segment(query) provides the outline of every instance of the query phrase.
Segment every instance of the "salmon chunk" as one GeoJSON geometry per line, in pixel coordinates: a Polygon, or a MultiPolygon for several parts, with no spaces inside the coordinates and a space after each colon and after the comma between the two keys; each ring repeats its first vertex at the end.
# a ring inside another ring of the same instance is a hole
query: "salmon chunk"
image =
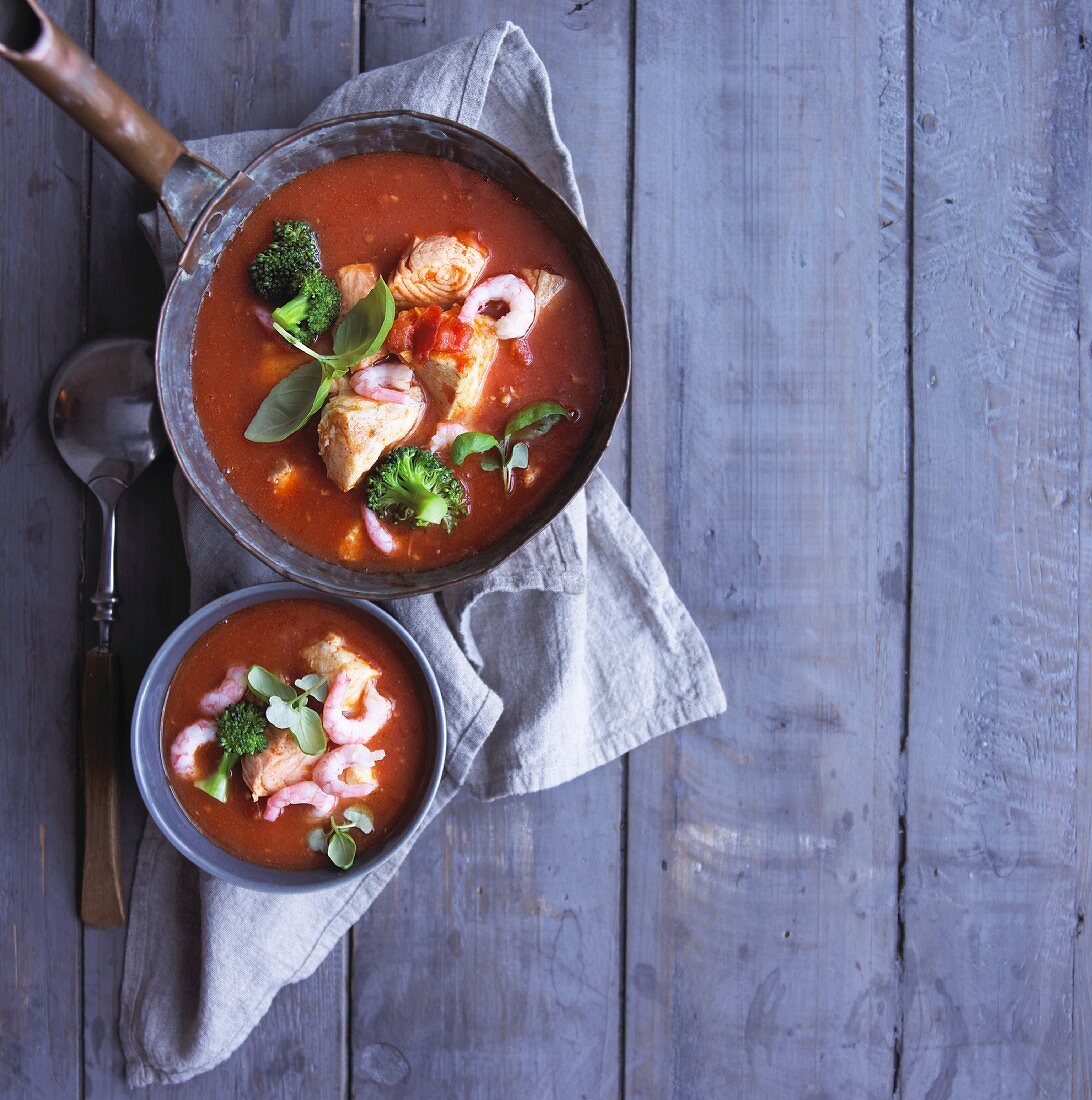
{"type": "Polygon", "coordinates": [[[346,703],[354,706],[358,704],[367,685],[379,675],[378,670],[350,648],[340,634],[331,631],[322,639],[303,649],[301,655],[310,668],[316,673],[326,677],[329,685],[341,671],[347,673],[351,681],[350,689],[346,696],[346,703]]]}
{"type": "Polygon", "coordinates": [[[427,389],[439,420],[458,420],[472,413],[480,397],[489,369],[497,355],[498,343],[494,320],[485,315],[479,315],[469,323],[458,320],[458,310],[440,311],[435,306],[425,309],[405,310],[397,316],[388,339],[388,347],[416,371],[417,376],[427,389]]]}
{"type": "Polygon", "coordinates": [[[399,261],[388,282],[397,307],[439,305],[444,309],[463,299],[480,277],[490,254],[475,233],[461,233],[457,235],[436,234],[423,238],[415,238],[399,261]]]}
{"type": "Polygon", "coordinates": [[[546,307],[565,286],[567,281],[564,276],[559,275],[545,268],[539,268],[535,269],[525,268],[518,273],[530,287],[534,294],[536,306],[536,314],[546,307]]]}
{"type": "Polygon", "coordinates": [[[331,480],[343,491],[350,491],[369,472],[384,452],[406,437],[416,426],[424,409],[424,394],[415,382],[408,391],[412,399],[409,403],[382,402],[358,395],[350,389],[340,392],[328,400],[318,424],[319,451],[331,480]]]}
{"type": "Polygon", "coordinates": [[[346,314],[374,289],[378,281],[379,272],[374,263],[355,263],[341,266],[336,273],[335,280],[342,297],[342,317],[346,314]]]}
{"type": "Polygon", "coordinates": [[[286,786],[307,778],[316,759],[302,752],[290,731],[268,727],[266,732],[270,745],[260,754],[244,756],[241,761],[241,772],[254,800],[270,795],[286,786]]]}

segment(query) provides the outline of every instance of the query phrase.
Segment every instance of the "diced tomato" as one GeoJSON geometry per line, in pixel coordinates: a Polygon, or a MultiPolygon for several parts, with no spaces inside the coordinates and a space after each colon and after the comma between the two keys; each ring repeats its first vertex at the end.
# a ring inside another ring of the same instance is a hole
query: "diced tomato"
{"type": "Polygon", "coordinates": [[[520,337],[513,342],[513,352],[516,358],[520,360],[526,366],[531,366],[533,361],[532,353],[526,337],[520,337]]]}
{"type": "Polygon", "coordinates": [[[435,351],[454,353],[464,351],[468,347],[473,330],[471,325],[460,320],[456,314],[446,317],[438,332],[435,347],[435,351]]]}
{"type": "Polygon", "coordinates": [[[387,337],[387,345],[389,350],[396,353],[409,350],[412,344],[416,315],[414,310],[408,309],[398,313],[387,337]]]}
{"type": "Polygon", "coordinates": [[[426,308],[419,318],[414,326],[412,347],[414,358],[419,362],[423,362],[435,346],[442,319],[442,311],[438,305],[433,305],[426,308]]]}

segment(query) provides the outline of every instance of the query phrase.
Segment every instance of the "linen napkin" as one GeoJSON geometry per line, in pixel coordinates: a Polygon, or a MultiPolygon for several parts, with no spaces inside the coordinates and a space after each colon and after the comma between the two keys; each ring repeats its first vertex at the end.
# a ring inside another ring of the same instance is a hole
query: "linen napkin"
{"type": "MultiPolygon", "coordinates": [[[[435,670],[448,711],[450,742],[443,779],[429,821],[461,790],[482,800],[546,789],[584,773],[669,730],[720,712],[726,704],[708,649],[651,547],[609,482],[597,471],[585,489],[553,524],[487,577],[441,594],[399,600],[387,606],[422,645],[435,670]]],[[[241,1044],[282,986],[307,978],[391,879],[409,848],[369,876],[315,896],[278,896],[251,892],[208,877],[181,858],[149,821],[141,843],[131,901],[120,1017],[120,1034],[130,1085],[184,1081],[217,1065],[241,1044]],[[262,938],[235,936],[243,927],[265,929],[262,938]]],[[[583,216],[570,158],[556,131],[546,70],[520,29],[509,22],[420,58],[359,76],[328,97],[305,122],[357,112],[404,108],[443,115],[485,131],[514,149],[583,216]]],[[[236,587],[279,579],[238,545],[176,476],[176,495],[191,576],[194,608],[236,587]]],[[[189,142],[190,148],[226,171],[236,171],[283,132],[264,131],[189,142]]],[[[165,270],[172,269],[180,248],[163,216],[152,214],[141,219],[165,270]]]]}

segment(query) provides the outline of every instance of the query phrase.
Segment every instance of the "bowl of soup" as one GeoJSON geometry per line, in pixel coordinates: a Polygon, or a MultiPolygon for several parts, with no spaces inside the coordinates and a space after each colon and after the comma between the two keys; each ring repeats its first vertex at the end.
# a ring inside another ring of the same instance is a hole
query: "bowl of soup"
{"type": "Polygon", "coordinates": [[[291,582],[242,589],[200,608],[169,637],[150,664],[137,696],[132,725],[132,752],[138,788],[153,819],[172,845],[201,869],[240,886],[277,892],[321,889],[375,869],[409,840],[425,819],[441,779],[446,743],[444,709],[435,677],[420,647],[396,620],[370,603],[321,595],[291,582]]]}
{"type": "Polygon", "coordinates": [[[513,553],[555,517],[580,489],[603,453],[629,386],[629,347],[624,307],[609,268],[572,210],[515,156],[483,135],[446,120],[405,112],[324,122],[267,151],[245,170],[196,227],[168,296],[157,345],[159,391],[167,429],[181,469],[202,500],[246,548],[289,578],[332,593],[377,598],[431,591],[483,574],[513,553]]]}

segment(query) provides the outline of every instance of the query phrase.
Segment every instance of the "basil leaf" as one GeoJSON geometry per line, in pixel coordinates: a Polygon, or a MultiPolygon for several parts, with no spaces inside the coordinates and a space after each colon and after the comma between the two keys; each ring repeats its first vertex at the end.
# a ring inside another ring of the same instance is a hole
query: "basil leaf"
{"type": "Polygon", "coordinates": [[[330,357],[316,351],[308,345],[300,340],[277,322],[273,320],[273,327],[279,335],[294,347],[316,360],[323,361],[330,357]]]}
{"type": "Polygon", "coordinates": [[[321,702],[325,700],[328,691],[327,678],[321,675],[312,673],[294,681],[295,685],[304,693],[321,702]]]}
{"type": "Polygon", "coordinates": [[[327,742],[320,717],[316,712],[307,706],[304,706],[294,712],[294,720],[290,728],[301,750],[306,754],[312,756],[319,756],[326,750],[327,742]]]}
{"type": "MultiPolygon", "coordinates": [[[[452,443],[450,453],[452,461],[456,466],[461,466],[467,457],[471,455],[485,452],[500,446],[500,442],[493,436],[483,432],[465,432],[456,437],[452,443]]],[[[486,463],[483,459],[483,469],[486,463]]]]}
{"type": "Polygon", "coordinates": [[[344,811],[344,816],[348,824],[366,834],[373,832],[374,828],[374,818],[372,812],[365,806],[349,806],[344,811]]]}
{"type": "Polygon", "coordinates": [[[522,410],[513,417],[504,428],[505,438],[517,438],[523,440],[530,440],[546,434],[556,423],[563,419],[571,419],[573,413],[557,402],[548,401],[534,404],[522,410]]]}
{"type": "Polygon", "coordinates": [[[321,363],[310,362],[301,365],[270,390],[245,432],[245,438],[253,442],[266,443],[282,441],[301,428],[321,405],[330,389],[330,383],[321,363]]]}
{"type": "Polygon", "coordinates": [[[299,715],[293,706],[278,696],[272,696],[269,700],[269,705],[266,711],[266,719],[273,726],[280,729],[293,729],[299,715]]]}
{"type": "Polygon", "coordinates": [[[334,356],[327,359],[330,364],[339,367],[350,367],[378,350],[389,332],[395,318],[395,306],[393,297],[382,276],[371,292],[351,309],[335,331],[333,342],[334,356]]]}
{"type": "Polygon", "coordinates": [[[307,834],[307,845],[312,851],[319,852],[325,851],[327,847],[327,837],[324,829],[320,827],[316,827],[307,834]]]}
{"type": "Polygon", "coordinates": [[[248,669],[247,680],[249,687],[258,695],[268,700],[275,697],[287,701],[294,699],[295,695],[290,686],[282,679],[261,666],[253,665],[248,669]]]}
{"type": "Polygon", "coordinates": [[[510,470],[515,469],[525,469],[528,464],[529,451],[525,442],[519,442],[514,445],[505,466],[510,470]]]}
{"type": "Polygon", "coordinates": [[[502,463],[499,457],[490,454],[481,459],[481,469],[488,472],[496,470],[501,468],[502,463]]]}
{"type": "Polygon", "coordinates": [[[343,870],[348,870],[353,864],[357,850],[354,840],[335,827],[334,831],[327,842],[326,850],[328,857],[334,865],[343,870]]]}

